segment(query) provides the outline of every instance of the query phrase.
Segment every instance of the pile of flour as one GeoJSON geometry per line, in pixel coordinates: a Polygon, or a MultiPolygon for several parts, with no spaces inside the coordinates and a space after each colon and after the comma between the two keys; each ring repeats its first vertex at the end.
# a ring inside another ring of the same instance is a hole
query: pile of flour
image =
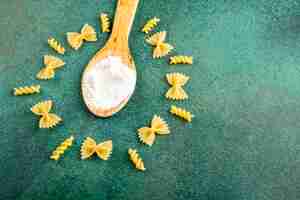
{"type": "Polygon", "coordinates": [[[104,109],[108,109],[116,107],[125,99],[129,98],[132,94],[134,92],[136,80],[136,71],[129,68],[126,64],[122,63],[121,57],[114,56],[110,56],[102,60],[97,63],[85,72],[82,79],[82,89],[83,95],[87,104],[93,107],[104,109]]]}

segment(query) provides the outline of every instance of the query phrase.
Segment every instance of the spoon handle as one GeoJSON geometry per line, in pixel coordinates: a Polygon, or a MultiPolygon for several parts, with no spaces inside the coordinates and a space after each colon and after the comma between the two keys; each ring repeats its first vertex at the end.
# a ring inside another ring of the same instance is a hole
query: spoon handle
{"type": "Polygon", "coordinates": [[[128,40],[131,29],[133,23],[139,0],[118,0],[118,1],[113,28],[111,36],[111,41],[116,42],[120,39],[121,41],[128,42],[128,40]]]}

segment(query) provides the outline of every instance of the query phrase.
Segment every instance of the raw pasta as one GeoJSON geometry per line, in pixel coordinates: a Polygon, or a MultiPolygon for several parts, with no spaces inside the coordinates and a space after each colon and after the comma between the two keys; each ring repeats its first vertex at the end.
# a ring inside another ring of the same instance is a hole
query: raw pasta
{"type": "Polygon", "coordinates": [[[166,75],[166,77],[168,82],[171,86],[171,87],[167,92],[165,96],[166,96],[166,98],[173,100],[184,100],[188,98],[188,96],[187,94],[182,87],[188,82],[189,78],[189,77],[183,74],[179,73],[170,73],[166,75]]]}
{"type": "Polygon", "coordinates": [[[108,160],[112,152],[113,144],[112,145],[112,140],[108,140],[97,145],[96,141],[93,139],[89,137],[87,137],[84,141],[81,147],[81,159],[86,159],[90,157],[95,153],[96,153],[99,158],[103,160],[108,160]]]}
{"type": "Polygon", "coordinates": [[[180,64],[191,64],[189,65],[193,64],[193,58],[192,56],[188,56],[178,55],[180,56],[176,56],[170,57],[170,64],[175,64],[173,65],[180,64]]]}
{"type": "Polygon", "coordinates": [[[14,88],[14,95],[17,96],[24,95],[28,95],[38,93],[40,92],[40,85],[32,85],[30,86],[26,86],[22,87],[14,88]]]}
{"type": "Polygon", "coordinates": [[[135,165],[136,169],[143,171],[147,170],[146,169],[144,166],[144,162],[143,161],[140,157],[137,151],[137,150],[129,148],[128,151],[129,157],[133,164],[135,165]]]}
{"type": "Polygon", "coordinates": [[[100,18],[101,25],[102,31],[103,32],[110,32],[110,20],[107,14],[105,13],[101,13],[100,18]]]}
{"type": "Polygon", "coordinates": [[[138,135],[142,143],[152,146],[155,140],[156,136],[156,134],[161,135],[171,134],[167,123],[160,117],[156,115],[155,114],[151,122],[151,127],[143,127],[139,129],[138,130],[138,135]]]}
{"type": "Polygon", "coordinates": [[[36,79],[46,80],[54,78],[55,74],[55,70],[59,68],[60,68],[65,65],[65,62],[63,61],[59,58],[53,56],[47,55],[45,55],[44,58],[44,63],[45,67],[42,68],[38,73],[36,77],[38,78],[36,79]]]}
{"type": "Polygon", "coordinates": [[[35,115],[41,116],[40,120],[39,121],[39,127],[42,128],[52,128],[62,121],[62,119],[58,116],[55,114],[49,113],[51,110],[53,104],[51,100],[47,100],[49,101],[44,101],[37,104],[32,107],[31,110],[35,115]]]}
{"type": "Polygon", "coordinates": [[[153,58],[160,58],[165,56],[169,54],[174,48],[173,46],[167,43],[165,43],[165,41],[167,33],[166,31],[164,31],[156,33],[147,39],[146,38],[146,42],[153,46],[155,46],[153,53],[153,58]]]}
{"type": "Polygon", "coordinates": [[[72,136],[68,138],[63,142],[53,151],[51,157],[50,155],[50,159],[56,160],[60,160],[59,159],[70,146],[72,146],[74,138],[73,136],[72,136]]]}
{"type": "Polygon", "coordinates": [[[182,108],[177,107],[173,105],[172,104],[170,111],[172,114],[177,116],[189,122],[191,122],[193,117],[194,117],[191,113],[186,110],[182,108]]]}
{"type": "Polygon", "coordinates": [[[68,32],[67,35],[67,40],[71,47],[77,50],[82,46],[84,40],[85,41],[92,42],[97,41],[97,36],[95,31],[93,27],[87,24],[85,24],[81,30],[81,33],[73,32],[68,32]]]}
{"type": "Polygon", "coordinates": [[[156,17],[155,17],[151,19],[147,21],[147,22],[142,29],[142,33],[143,32],[147,34],[151,31],[157,26],[160,21],[160,19],[156,17]]]}
{"type": "Polygon", "coordinates": [[[58,53],[60,54],[64,54],[65,53],[65,49],[55,38],[51,37],[49,38],[48,39],[48,45],[52,48],[58,53]]]}

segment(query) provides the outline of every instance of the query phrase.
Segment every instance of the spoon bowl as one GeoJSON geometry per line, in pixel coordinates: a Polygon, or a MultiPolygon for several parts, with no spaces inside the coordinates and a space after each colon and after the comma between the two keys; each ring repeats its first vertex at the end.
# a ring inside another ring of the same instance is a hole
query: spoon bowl
{"type": "Polygon", "coordinates": [[[82,95],[85,103],[90,112],[99,117],[109,117],[120,111],[127,103],[135,90],[136,80],[136,70],[134,62],[129,49],[128,40],[134,18],[139,0],[118,0],[118,3],[112,33],[109,39],[103,48],[97,52],[95,56],[90,61],[83,72],[81,86],[82,95]]]}

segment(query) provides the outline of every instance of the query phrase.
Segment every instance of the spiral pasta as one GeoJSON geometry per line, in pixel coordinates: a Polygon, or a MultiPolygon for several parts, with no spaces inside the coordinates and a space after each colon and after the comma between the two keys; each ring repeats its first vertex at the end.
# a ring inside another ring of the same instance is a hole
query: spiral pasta
{"type": "Polygon", "coordinates": [[[194,117],[191,113],[186,110],[182,108],[177,107],[173,105],[172,105],[170,110],[170,114],[171,112],[172,114],[177,116],[189,122],[191,122],[193,117],[194,117]]]}
{"type": "Polygon", "coordinates": [[[95,140],[89,137],[87,137],[82,144],[80,152],[81,152],[81,159],[85,159],[90,158],[95,152],[99,158],[103,160],[108,160],[111,155],[113,147],[112,141],[110,140],[97,144],[95,140]]]}
{"type": "Polygon", "coordinates": [[[72,135],[71,137],[70,137],[65,140],[53,151],[51,157],[50,155],[50,159],[56,160],[60,160],[59,159],[64,153],[68,148],[72,146],[74,138],[72,135]]]}
{"type": "Polygon", "coordinates": [[[171,87],[167,92],[166,95],[165,93],[166,98],[173,100],[184,100],[188,98],[188,96],[187,94],[182,87],[188,82],[189,78],[189,77],[183,74],[179,73],[170,73],[166,75],[167,80],[171,87]]]}
{"type": "Polygon", "coordinates": [[[47,55],[45,55],[44,58],[44,63],[45,67],[44,67],[39,71],[37,75],[36,74],[37,79],[46,80],[54,78],[55,74],[55,70],[59,68],[60,68],[65,65],[64,61],[59,58],[53,56],[47,55]]]}
{"type": "Polygon", "coordinates": [[[191,56],[186,56],[181,55],[177,56],[174,56],[170,57],[170,64],[176,65],[177,64],[191,64],[189,65],[193,64],[193,57],[191,56]]]}
{"type": "Polygon", "coordinates": [[[51,37],[49,37],[48,40],[48,45],[52,48],[58,53],[60,54],[64,54],[65,53],[65,49],[55,38],[51,37]]]}
{"type": "Polygon", "coordinates": [[[160,58],[165,56],[169,54],[174,48],[173,46],[165,42],[167,34],[167,32],[165,31],[160,32],[156,33],[147,39],[146,38],[146,42],[153,46],[155,46],[153,53],[153,58],[160,58]]]}
{"type": "Polygon", "coordinates": [[[67,40],[70,46],[76,50],[78,50],[82,45],[84,41],[93,42],[97,41],[97,35],[94,28],[90,25],[89,24],[85,24],[82,28],[80,33],[74,32],[68,32],[67,35],[67,40]]]}
{"type": "Polygon", "coordinates": [[[49,113],[51,110],[53,104],[51,100],[47,100],[49,101],[44,101],[37,104],[32,107],[31,110],[34,114],[41,117],[39,121],[39,127],[42,128],[52,128],[62,121],[62,119],[58,116],[55,114],[49,113]]]}
{"type": "Polygon", "coordinates": [[[156,136],[156,134],[161,135],[165,135],[170,134],[170,131],[167,123],[160,117],[156,115],[155,114],[151,122],[151,127],[143,127],[139,129],[138,130],[138,136],[141,142],[150,146],[152,146],[155,140],[156,136]]]}
{"type": "Polygon", "coordinates": [[[136,169],[143,171],[147,170],[146,169],[144,166],[144,162],[143,161],[140,157],[137,151],[137,150],[129,148],[128,151],[129,157],[132,162],[135,166],[136,169]]]}
{"type": "Polygon", "coordinates": [[[29,86],[26,86],[22,87],[14,88],[14,95],[17,96],[25,95],[29,95],[37,93],[41,92],[40,91],[40,85],[33,85],[29,86]]]}
{"type": "Polygon", "coordinates": [[[110,32],[110,20],[107,14],[105,13],[101,13],[100,18],[101,25],[102,31],[103,32],[110,32]]]}
{"type": "Polygon", "coordinates": [[[160,21],[160,19],[156,17],[155,17],[151,19],[147,21],[147,22],[142,29],[142,33],[143,32],[147,34],[151,31],[157,26],[160,21]]]}

